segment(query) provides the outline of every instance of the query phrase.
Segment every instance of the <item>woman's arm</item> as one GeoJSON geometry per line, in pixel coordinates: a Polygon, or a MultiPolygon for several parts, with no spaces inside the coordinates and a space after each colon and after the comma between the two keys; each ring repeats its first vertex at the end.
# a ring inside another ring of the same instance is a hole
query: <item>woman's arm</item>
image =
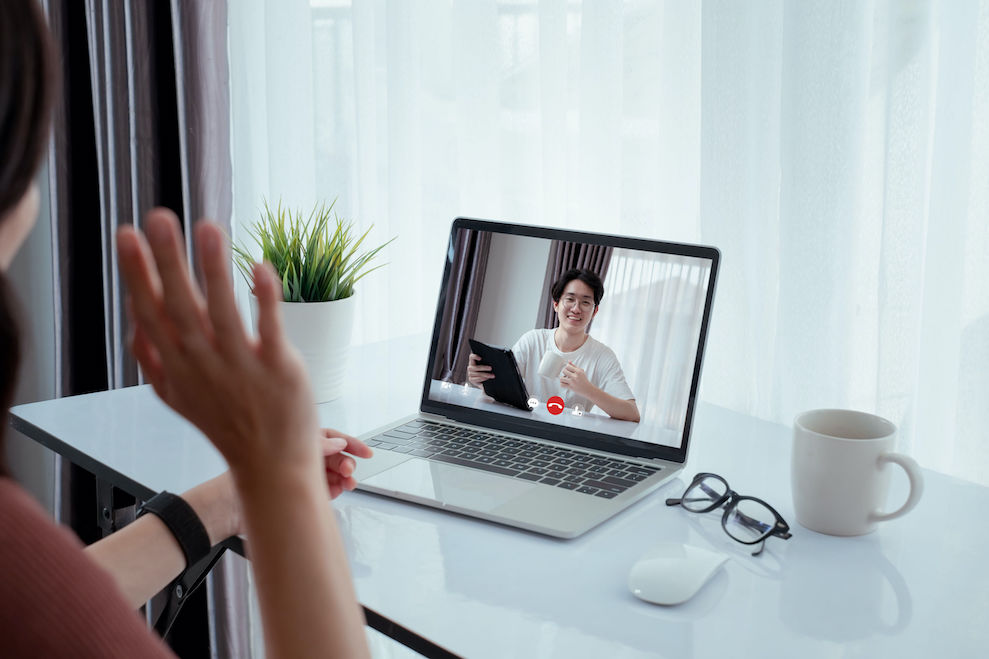
{"type": "Polygon", "coordinates": [[[228,462],[242,508],[249,553],[257,584],[268,657],[367,656],[363,617],[351,583],[348,566],[332,509],[317,442],[311,440],[318,431],[314,401],[300,356],[285,340],[278,308],[282,286],[269,264],[254,267],[254,290],[259,309],[257,338],[247,336],[234,303],[229,250],[219,227],[202,221],[195,228],[196,244],[205,285],[203,293],[190,277],[178,221],[170,211],[154,210],[147,217],[148,242],[132,227],[121,228],[117,236],[121,267],[128,286],[135,329],[130,345],[148,380],[166,403],[195,424],[212,442],[228,462]]]}
{"type": "MultiPolygon", "coordinates": [[[[122,529],[88,546],[85,553],[112,576],[128,602],[136,609],[161,590],[186,568],[185,557],[177,541],[162,521],[155,515],[144,515],[122,529]]],[[[211,546],[235,534],[240,526],[238,505],[229,471],[184,493],[182,497],[193,509],[206,527],[211,546]]]]}
{"type": "MultiPolygon", "coordinates": [[[[128,602],[137,608],[163,589],[186,568],[185,557],[174,536],[157,515],[144,515],[122,529],[86,547],[85,553],[112,576],[128,602]]],[[[181,496],[194,510],[206,529],[211,546],[227,538],[244,533],[242,509],[230,473],[226,472],[185,492],[181,496]]],[[[352,456],[371,457],[371,449],[355,438],[331,429],[322,429],[318,440],[322,448],[326,481],[332,498],[357,487],[353,475],[356,465],[352,456]]]]}

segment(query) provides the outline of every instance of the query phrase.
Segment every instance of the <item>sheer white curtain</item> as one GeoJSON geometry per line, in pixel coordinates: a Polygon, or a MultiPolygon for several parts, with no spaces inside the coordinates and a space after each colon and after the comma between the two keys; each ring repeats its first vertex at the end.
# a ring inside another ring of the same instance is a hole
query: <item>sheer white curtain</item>
{"type": "Polygon", "coordinates": [[[361,286],[357,341],[374,341],[431,327],[446,231],[456,214],[714,244],[724,256],[701,392],[704,400],[788,424],[799,409],[842,405],[879,412],[903,426],[901,445],[925,466],[989,483],[989,210],[989,7],[986,2],[959,0],[736,2],[513,0],[360,0],[247,0],[230,4],[236,220],[251,219],[262,195],[298,203],[339,196],[338,208],[383,239],[398,234],[383,268],[361,286]]]}
{"type": "Polygon", "coordinates": [[[710,273],[710,262],[683,256],[648,254],[622,249],[614,249],[604,282],[605,296],[593,323],[591,334],[616,352],[637,402],[643,421],[680,432],[684,425],[698,339],[710,273]]]}

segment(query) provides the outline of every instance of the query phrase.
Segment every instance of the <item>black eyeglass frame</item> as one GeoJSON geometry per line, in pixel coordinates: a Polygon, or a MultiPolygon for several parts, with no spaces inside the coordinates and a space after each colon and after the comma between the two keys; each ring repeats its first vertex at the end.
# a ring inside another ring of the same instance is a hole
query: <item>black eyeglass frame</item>
{"type": "Polygon", "coordinates": [[[684,507],[684,510],[701,514],[713,511],[720,507],[726,508],[721,520],[721,525],[726,534],[735,541],[747,545],[763,544],[751,555],[756,556],[762,553],[766,540],[770,537],[778,537],[784,540],[788,539],[792,536],[789,525],[773,507],[761,499],[746,495],[741,495],[731,488],[725,479],[719,475],[707,472],[697,473],[680,498],[666,498],[666,506],[682,505],[684,496],[703,481],[710,478],[720,481],[725,487],[726,492],[701,510],[694,510],[684,507]],[[752,528],[757,528],[757,520],[752,519],[737,509],[740,502],[746,500],[752,500],[766,507],[775,517],[775,523],[758,538],[749,542],[738,538],[728,531],[727,524],[732,511],[735,511],[742,521],[752,528]]]}

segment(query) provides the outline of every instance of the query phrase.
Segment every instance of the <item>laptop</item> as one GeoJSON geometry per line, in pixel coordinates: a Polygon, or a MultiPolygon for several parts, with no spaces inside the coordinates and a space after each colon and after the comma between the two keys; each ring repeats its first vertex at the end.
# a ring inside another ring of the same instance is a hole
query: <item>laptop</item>
{"type": "Polygon", "coordinates": [[[686,461],[720,258],[717,248],[457,217],[451,227],[418,414],[388,423],[360,437],[376,450],[372,459],[360,460],[355,474],[361,490],[560,538],[576,538],[640,500],[674,477],[686,461]],[[528,396],[527,409],[492,398],[484,391],[494,373],[472,350],[471,341],[511,354],[528,396]]]}

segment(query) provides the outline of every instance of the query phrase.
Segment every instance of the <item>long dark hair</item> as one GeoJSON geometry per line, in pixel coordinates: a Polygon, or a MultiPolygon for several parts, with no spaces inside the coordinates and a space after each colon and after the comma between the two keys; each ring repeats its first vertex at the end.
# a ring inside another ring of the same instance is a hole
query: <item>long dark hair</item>
{"type": "Polygon", "coordinates": [[[14,302],[5,276],[0,271],[0,411],[2,411],[0,430],[0,476],[6,475],[6,466],[4,446],[4,439],[8,423],[7,418],[14,392],[18,367],[20,359],[20,344],[18,327],[13,309],[14,302]]]}
{"type": "MultiPolygon", "coordinates": [[[[44,15],[35,0],[1,0],[0,5],[0,223],[4,222],[26,193],[36,174],[48,140],[51,109],[55,92],[56,76],[54,51],[44,15]]],[[[0,413],[0,474],[5,472],[2,440],[7,426],[7,417],[13,398],[20,355],[19,331],[14,310],[14,301],[4,273],[0,271],[0,413]]]]}

